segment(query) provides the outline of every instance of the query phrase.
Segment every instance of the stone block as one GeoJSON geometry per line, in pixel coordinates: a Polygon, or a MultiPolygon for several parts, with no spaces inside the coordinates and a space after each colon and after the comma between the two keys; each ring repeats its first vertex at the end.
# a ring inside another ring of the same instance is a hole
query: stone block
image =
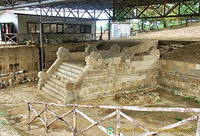
{"type": "Polygon", "coordinates": [[[161,69],[164,70],[171,70],[169,66],[167,65],[165,65],[161,64],[161,69]]]}
{"type": "Polygon", "coordinates": [[[79,92],[79,97],[83,97],[84,96],[90,94],[89,89],[91,88],[82,88],[79,92]]]}
{"type": "Polygon", "coordinates": [[[193,75],[200,77],[200,70],[190,70],[190,73],[193,75]]]}
{"type": "Polygon", "coordinates": [[[97,52],[97,47],[94,45],[88,45],[88,46],[85,50],[85,52],[89,55],[93,52],[97,52]]]}
{"type": "Polygon", "coordinates": [[[196,84],[190,83],[190,90],[198,90],[198,85],[196,84]]]}
{"type": "Polygon", "coordinates": [[[105,97],[114,96],[115,94],[111,91],[103,91],[103,97],[105,97]]]}
{"type": "Polygon", "coordinates": [[[195,69],[195,66],[196,64],[185,62],[184,63],[184,68],[187,69],[195,69]]]}

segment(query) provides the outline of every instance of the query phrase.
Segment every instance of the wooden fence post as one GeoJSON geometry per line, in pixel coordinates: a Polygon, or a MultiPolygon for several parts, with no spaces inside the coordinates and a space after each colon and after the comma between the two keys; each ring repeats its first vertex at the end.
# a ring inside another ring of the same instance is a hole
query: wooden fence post
{"type": "Polygon", "coordinates": [[[48,124],[47,113],[48,111],[47,110],[48,108],[46,103],[45,105],[45,125],[46,133],[48,133],[48,125],[47,127],[48,124]]]}
{"type": "Polygon", "coordinates": [[[76,131],[77,127],[77,119],[76,106],[74,106],[73,115],[73,136],[76,136],[77,129],[76,131]]]}
{"type": "MultiPolygon", "coordinates": [[[[192,121],[197,120],[197,123],[196,136],[200,136],[200,109],[198,108],[175,108],[155,107],[148,107],[128,106],[105,106],[97,105],[99,106],[91,105],[87,105],[67,104],[58,104],[52,103],[36,102],[32,102],[24,101],[29,105],[27,106],[28,110],[28,128],[30,131],[30,126],[33,121],[38,118],[39,118],[45,127],[47,131],[45,132],[49,132],[48,131],[49,126],[58,120],[60,120],[66,124],[73,132],[73,136],[79,135],[85,131],[95,126],[96,126],[101,129],[101,130],[107,134],[106,130],[103,126],[99,125],[103,121],[116,115],[117,123],[115,133],[116,131],[116,136],[123,136],[123,134],[119,132],[120,128],[121,116],[125,118],[137,126],[142,129],[147,130],[146,128],[122,112],[120,111],[122,110],[137,111],[148,111],[152,112],[152,111],[156,112],[160,111],[165,112],[175,112],[186,113],[193,112],[199,114],[194,116],[175,123],[161,128],[159,130],[171,129],[183,125],[192,121]],[[78,110],[77,108],[91,108],[106,109],[110,109],[115,110],[114,112],[97,121],[92,120],[92,119],[85,114],[78,110]],[[82,131],[77,131],[77,120],[78,122],[77,114],[79,114],[93,124],[91,124],[91,125],[86,128],[81,130],[82,131]],[[60,116],[57,115],[47,107],[49,105],[50,107],[50,105],[62,107],[71,107],[74,109],[72,109],[66,113],[60,116]],[[62,118],[65,116],[73,112],[73,126],[71,126],[62,118]],[[34,104],[45,105],[45,109],[44,109],[39,113],[35,110],[33,106],[34,104]],[[55,119],[48,124],[47,123],[47,113],[51,114],[57,118],[55,119]],[[31,109],[36,115],[31,121],[31,109]],[[45,122],[41,117],[41,113],[42,115],[45,111],[45,122]]],[[[158,135],[156,134],[160,132],[151,132],[147,131],[147,133],[141,134],[146,136],[149,135],[158,135]]],[[[114,134],[110,134],[111,136],[115,136],[114,134]]]]}
{"type": "Polygon", "coordinates": [[[117,121],[116,132],[116,136],[120,136],[120,132],[117,131],[120,129],[120,110],[118,109],[116,110],[117,116],[117,121]]]}
{"type": "Polygon", "coordinates": [[[197,123],[196,136],[200,136],[200,113],[198,113],[197,118],[197,123]]]}
{"type": "Polygon", "coordinates": [[[6,34],[4,34],[4,41],[6,45],[7,43],[7,41],[6,34]]]}
{"type": "Polygon", "coordinates": [[[30,120],[30,113],[31,115],[30,107],[30,103],[28,103],[28,108],[27,106],[28,110],[28,130],[32,129],[30,127],[30,122],[29,124],[30,120]]]}

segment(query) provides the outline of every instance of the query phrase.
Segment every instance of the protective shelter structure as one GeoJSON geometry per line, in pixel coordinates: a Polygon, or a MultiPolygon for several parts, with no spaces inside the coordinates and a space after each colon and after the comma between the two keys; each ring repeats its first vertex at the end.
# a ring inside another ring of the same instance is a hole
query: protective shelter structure
{"type": "MultiPolygon", "coordinates": [[[[9,43],[23,43],[27,41],[37,41],[40,37],[40,16],[35,13],[37,12],[23,11],[11,10],[7,10],[5,11],[1,11],[0,18],[1,31],[0,32],[0,41],[6,44],[9,43]]],[[[84,19],[86,20],[78,19],[81,21],[78,21],[74,18],[55,17],[55,21],[59,21],[58,22],[52,23],[43,23],[43,31],[45,36],[44,39],[47,40],[51,39],[52,42],[57,43],[61,43],[65,41],[87,41],[94,40],[95,30],[95,21],[90,19],[84,19]],[[60,21],[66,19],[65,23],[60,21]]]]}

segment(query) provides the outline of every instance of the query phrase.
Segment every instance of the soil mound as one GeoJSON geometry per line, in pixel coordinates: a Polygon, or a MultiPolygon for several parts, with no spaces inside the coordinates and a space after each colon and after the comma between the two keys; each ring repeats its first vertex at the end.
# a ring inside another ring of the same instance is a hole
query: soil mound
{"type": "Polygon", "coordinates": [[[200,42],[196,43],[193,43],[185,46],[181,48],[178,48],[169,52],[168,52],[164,55],[163,55],[161,59],[169,60],[173,60],[186,62],[195,63],[200,63],[200,42]]]}

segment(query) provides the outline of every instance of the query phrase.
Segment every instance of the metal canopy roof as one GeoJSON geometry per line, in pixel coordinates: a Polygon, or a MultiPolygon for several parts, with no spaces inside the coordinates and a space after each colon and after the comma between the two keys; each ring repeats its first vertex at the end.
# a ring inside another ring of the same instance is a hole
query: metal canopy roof
{"type": "Polygon", "coordinates": [[[0,10],[1,10],[30,7],[35,9],[40,8],[41,12],[45,12],[45,16],[54,15],[51,13],[56,12],[56,16],[61,14],[61,12],[69,15],[64,15],[64,17],[85,18],[89,18],[84,15],[86,14],[90,18],[96,20],[101,19],[102,21],[102,17],[100,17],[102,13],[106,14],[108,18],[113,20],[120,19],[134,19],[153,18],[176,17],[185,17],[200,16],[200,0],[0,0],[0,10]],[[80,10],[83,10],[83,15],[80,14],[80,10]],[[96,14],[99,12],[101,14],[96,14]],[[148,13],[151,12],[151,14],[148,13]]]}
{"type": "MultiPolygon", "coordinates": [[[[77,8],[82,9],[112,9],[114,5],[117,9],[118,8],[122,7],[120,3],[126,3],[127,7],[144,6],[152,5],[157,4],[171,3],[180,2],[180,0],[5,0],[0,0],[0,6],[2,6],[0,9],[0,10],[16,8],[25,7],[41,7],[60,6],[68,8],[72,8],[77,9],[77,8]]],[[[193,1],[191,0],[181,0],[182,1],[193,1]]]]}

